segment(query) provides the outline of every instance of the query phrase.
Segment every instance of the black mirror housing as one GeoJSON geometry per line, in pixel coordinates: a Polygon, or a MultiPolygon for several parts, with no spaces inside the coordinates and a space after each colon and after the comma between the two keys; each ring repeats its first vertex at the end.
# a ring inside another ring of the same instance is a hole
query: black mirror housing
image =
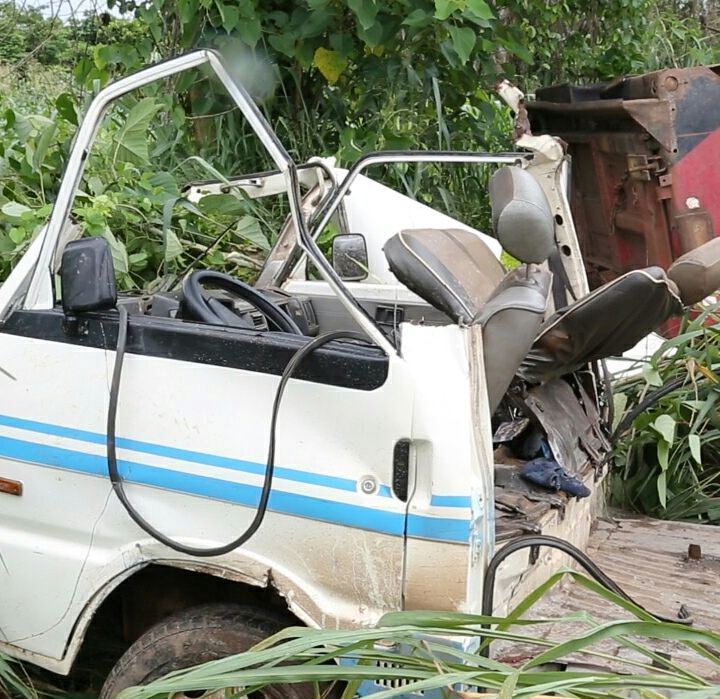
{"type": "Polygon", "coordinates": [[[332,245],[332,254],[333,268],[341,279],[345,281],[360,281],[368,277],[368,256],[366,242],[363,235],[354,233],[340,234],[334,237],[332,245]]]}
{"type": "Polygon", "coordinates": [[[66,315],[74,315],[82,312],[114,308],[117,303],[117,289],[111,251],[108,241],[99,237],[91,237],[69,242],[66,246],[62,256],[60,275],[61,279],[61,291],[63,308],[66,315]]]}

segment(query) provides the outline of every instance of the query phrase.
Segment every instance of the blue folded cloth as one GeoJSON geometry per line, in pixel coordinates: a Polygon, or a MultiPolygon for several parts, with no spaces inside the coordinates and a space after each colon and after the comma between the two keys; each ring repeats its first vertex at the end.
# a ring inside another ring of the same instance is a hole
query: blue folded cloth
{"type": "Polygon", "coordinates": [[[563,491],[578,498],[588,497],[592,492],[577,478],[569,474],[553,459],[540,457],[527,462],[519,474],[522,478],[536,485],[556,491],[563,491]]]}

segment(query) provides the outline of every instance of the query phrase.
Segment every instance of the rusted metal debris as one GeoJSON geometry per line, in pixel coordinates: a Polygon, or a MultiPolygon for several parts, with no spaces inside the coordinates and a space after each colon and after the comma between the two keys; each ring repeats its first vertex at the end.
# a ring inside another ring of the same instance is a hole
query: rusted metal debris
{"type": "Polygon", "coordinates": [[[720,66],[662,70],[589,86],[559,85],[538,90],[536,101],[525,104],[533,133],[558,136],[568,143],[573,162],[571,204],[592,286],[597,286],[632,269],[655,265],[667,268],[675,258],[713,238],[720,230],[720,176],[716,165],[720,157],[720,66]]]}

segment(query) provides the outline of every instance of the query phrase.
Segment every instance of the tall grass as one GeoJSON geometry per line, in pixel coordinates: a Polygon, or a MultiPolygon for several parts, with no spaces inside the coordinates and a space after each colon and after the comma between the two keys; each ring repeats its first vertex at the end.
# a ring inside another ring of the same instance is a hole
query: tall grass
{"type": "Polygon", "coordinates": [[[560,571],[531,595],[506,618],[484,617],[463,613],[407,612],[391,613],[382,618],[377,628],[344,631],[295,628],[285,630],[245,653],[176,672],[142,687],[131,688],[122,692],[119,699],[149,699],[177,692],[201,693],[228,690],[231,695],[244,696],[275,684],[311,683],[319,696],[328,683],[335,683],[345,699],[352,699],[363,680],[387,686],[373,697],[383,699],[437,689],[450,696],[474,699],[484,696],[501,699],[538,697],[549,695],[590,699],[637,696],[647,699],[662,699],[669,696],[697,699],[720,696],[720,684],[697,675],[694,670],[660,655],[651,645],[657,639],[674,642],[700,656],[708,666],[708,675],[720,675],[720,634],[654,620],[649,614],[575,571],[560,571]],[[589,589],[623,610],[628,619],[603,624],[587,616],[569,618],[562,621],[584,621],[585,625],[576,635],[557,642],[547,641],[534,630],[550,620],[527,618],[528,610],[568,573],[579,585],[589,589]],[[596,667],[609,660],[607,652],[598,648],[600,641],[634,650],[633,659],[625,655],[626,671],[558,671],[556,664],[571,655],[580,654],[596,667]],[[486,643],[498,640],[535,649],[529,658],[517,666],[482,656],[476,651],[486,643]]]}
{"type": "Polygon", "coordinates": [[[38,699],[38,696],[33,687],[29,677],[25,674],[20,665],[0,652],[0,697],[8,697],[12,699],[38,699]]]}

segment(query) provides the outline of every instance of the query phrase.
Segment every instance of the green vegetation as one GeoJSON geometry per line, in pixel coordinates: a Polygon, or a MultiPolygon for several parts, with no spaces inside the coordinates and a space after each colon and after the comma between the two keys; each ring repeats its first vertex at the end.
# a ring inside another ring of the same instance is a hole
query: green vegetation
{"type": "Polygon", "coordinates": [[[30,681],[25,675],[17,662],[0,653],[0,697],[9,697],[13,699],[37,699],[37,695],[33,689],[30,681]]]}
{"type": "MultiPolygon", "coordinates": [[[[531,91],[539,83],[570,79],[592,80],[670,62],[712,61],[715,46],[688,2],[636,0],[608,3],[586,0],[574,4],[520,0],[499,4],[477,0],[307,0],[300,2],[224,2],[220,0],[121,0],[117,6],[135,19],[90,16],[63,24],[31,8],[0,3],[0,26],[6,27],[0,45],[0,158],[0,278],[5,276],[48,216],[72,135],[89,97],[110,80],[163,57],[198,46],[213,46],[224,52],[240,80],[250,88],[293,156],[300,161],[317,154],[336,155],[343,164],[370,150],[382,148],[451,148],[467,150],[502,150],[510,147],[511,120],[492,92],[496,80],[507,76],[531,91]]],[[[189,180],[257,171],[268,164],[260,146],[249,134],[242,119],[207,76],[198,74],[126,99],[104,125],[100,144],[89,163],[74,216],[92,235],[104,235],[112,242],[123,288],[151,286],[163,272],[177,272],[237,216],[241,218],[209,258],[210,263],[251,277],[255,260],[272,241],[284,211],[259,212],[240,200],[203,212],[184,201],[180,192],[189,180]]],[[[420,166],[389,169],[384,175],[399,188],[478,226],[487,223],[484,170],[420,166]]]]}
{"type": "MultiPolygon", "coordinates": [[[[318,154],[335,155],[345,164],[367,151],[382,148],[451,148],[467,150],[510,149],[511,117],[492,94],[495,81],[506,76],[529,91],[544,82],[595,80],[669,64],[712,62],[717,52],[715,3],[703,3],[704,15],[683,0],[556,3],[525,0],[494,4],[479,0],[307,0],[300,2],[165,0],[143,3],[124,0],[117,6],[133,15],[129,20],[93,15],[63,23],[36,10],[0,2],[0,232],[0,279],[7,275],[49,215],[72,138],[88,100],[108,81],[164,56],[207,44],[223,51],[238,77],[253,93],[290,152],[299,162],[318,154]]],[[[115,265],[122,288],[152,288],[163,276],[177,274],[225,231],[203,262],[251,279],[287,213],[282,201],[267,209],[232,194],[210,197],[194,206],[183,197],[183,187],[192,180],[226,177],[269,167],[268,159],[218,85],[199,72],[128,97],[107,117],[84,177],[73,218],[91,235],[104,235],[113,247],[115,265]]],[[[636,421],[631,444],[621,448],[614,492],[616,502],[660,517],[718,520],[718,472],[702,464],[717,463],[715,411],[692,408],[717,397],[712,380],[698,386],[689,379],[682,391],[671,394],[636,421]]],[[[478,226],[487,223],[486,172],[478,168],[395,167],[379,174],[402,190],[478,226]]],[[[697,366],[713,368],[711,329],[683,344],[672,363],[655,356],[650,375],[623,388],[629,406],[660,380],[674,378],[699,351],[697,366]]]]}
{"type": "Polygon", "coordinates": [[[718,696],[720,685],[703,680],[676,660],[668,660],[651,647],[654,639],[673,641],[705,659],[712,671],[720,666],[720,634],[655,620],[637,607],[575,571],[560,571],[544,586],[533,593],[506,618],[490,618],[458,613],[416,612],[391,613],[382,618],[377,628],[347,631],[289,628],[245,653],[173,673],[148,685],[122,691],[119,699],[148,699],[180,693],[194,694],[231,688],[227,696],[250,696],[267,685],[302,682],[315,684],[316,697],[334,681],[343,691],[340,699],[352,699],[361,680],[394,680],[396,684],[372,696],[381,699],[440,688],[453,697],[452,685],[466,685],[457,695],[468,699],[486,696],[504,699],[556,696],[589,699],[632,697],[663,699],[670,696],[698,699],[718,696]],[[577,634],[555,643],[539,637],[538,628],[548,621],[527,618],[528,610],[568,573],[578,585],[590,589],[609,603],[623,609],[628,620],[600,624],[586,615],[572,617],[577,634]],[[547,666],[571,654],[581,654],[590,666],[624,657],[627,674],[595,670],[554,671],[547,666]],[[526,660],[516,666],[483,657],[473,650],[487,641],[518,643],[526,660]],[[599,641],[609,641],[634,655],[612,655],[596,647],[599,641]],[[455,640],[455,646],[439,640],[437,636],[455,640]]]}
{"type": "MultiPolygon", "coordinates": [[[[297,161],[316,155],[336,155],[344,165],[368,151],[385,148],[504,150],[511,146],[512,120],[492,92],[497,81],[506,76],[530,92],[540,85],[564,81],[593,81],[667,65],[710,63],[718,58],[716,3],[685,0],[586,0],[550,2],[543,0],[242,0],[121,0],[116,5],[132,19],[92,15],[62,23],[33,8],[0,2],[0,279],[4,278],[46,221],[56,195],[72,137],[89,99],[110,80],[159,59],[202,45],[222,50],[297,161]]],[[[199,72],[126,98],[105,120],[84,176],[73,214],[89,235],[104,235],[112,245],[116,270],[122,288],[149,288],[165,275],[178,273],[223,231],[227,231],[205,262],[238,275],[252,276],[260,256],[269,249],[286,212],[281,204],[265,209],[232,194],[209,197],[196,206],[183,197],[183,187],[192,180],[227,177],[264,168],[269,163],[238,114],[207,75],[199,72]]],[[[609,691],[651,685],[715,697],[719,691],[652,653],[622,680],[604,673],[537,674],[534,661],[519,669],[471,656],[477,668],[460,664],[466,657],[454,650],[448,659],[434,646],[417,642],[418,630],[479,637],[482,618],[459,615],[405,615],[385,617],[382,629],[353,632],[288,631],[249,654],[184,672],[127,698],[167,690],[261,685],[268,681],[324,681],[378,677],[375,662],[389,660],[374,644],[379,639],[401,642],[408,652],[391,657],[399,675],[416,684],[401,691],[465,682],[486,687],[506,697],[555,692],[559,696],[598,697],[609,691]],[[341,655],[358,662],[351,668],[318,663],[341,655]]],[[[616,480],[615,498],[625,505],[657,516],[720,521],[720,475],[717,469],[720,431],[717,327],[703,327],[703,318],[686,322],[680,338],[652,359],[643,377],[622,387],[628,407],[661,382],[687,375],[684,385],[637,418],[632,439],[620,452],[621,477],[616,480]]],[[[475,224],[486,220],[485,172],[458,168],[442,173],[430,166],[391,169],[383,175],[400,189],[475,224]]],[[[642,648],[636,638],[664,637],[719,650],[719,636],[655,622],[624,604],[640,621],[599,626],[587,619],[590,629],[567,644],[549,644],[529,636],[518,616],[481,635],[537,645],[548,661],[567,651],[587,651],[602,636],[642,648]]],[[[32,697],[16,667],[0,656],[0,695],[32,697]]]]}
{"type": "Polygon", "coordinates": [[[678,336],[665,342],[644,367],[642,374],[619,385],[616,400],[620,409],[630,409],[641,403],[653,391],[674,381],[680,385],[638,415],[627,438],[621,441],[616,454],[616,473],[613,485],[613,499],[623,507],[667,519],[718,523],[720,519],[720,380],[717,373],[720,366],[720,307],[710,307],[684,320],[678,336]]]}

